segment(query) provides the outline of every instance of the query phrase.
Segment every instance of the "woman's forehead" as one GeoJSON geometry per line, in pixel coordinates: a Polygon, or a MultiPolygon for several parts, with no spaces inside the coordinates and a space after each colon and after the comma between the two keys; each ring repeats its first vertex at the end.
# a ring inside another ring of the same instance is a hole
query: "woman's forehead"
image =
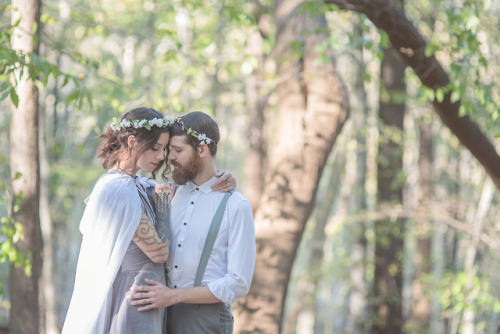
{"type": "Polygon", "coordinates": [[[170,137],[169,133],[162,133],[159,137],[156,143],[157,144],[164,146],[168,145],[170,137]]]}

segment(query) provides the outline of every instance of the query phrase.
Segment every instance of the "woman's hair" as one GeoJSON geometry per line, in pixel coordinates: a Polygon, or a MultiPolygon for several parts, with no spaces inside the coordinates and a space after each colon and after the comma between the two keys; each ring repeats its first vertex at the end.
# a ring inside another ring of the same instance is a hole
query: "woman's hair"
{"type": "Polygon", "coordinates": [[[186,136],[188,144],[189,143],[195,151],[200,144],[200,140],[195,136],[187,134],[187,129],[191,129],[195,131],[199,134],[203,134],[210,138],[211,142],[207,144],[212,156],[215,156],[217,151],[217,147],[220,137],[219,129],[217,123],[208,115],[199,111],[195,111],[181,117],[180,118],[181,122],[177,121],[171,127],[170,136],[186,136]]]}
{"type": "MultiPolygon", "coordinates": [[[[131,127],[123,127],[118,130],[114,130],[110,125],[105,132],[97,137],[104,139],[99,147],[97,156],[101,159],[103,168],[108,169],[113,167],[125,157],[130,157],[132,153],[132,149],[128,145],[128,137],[134,135],[138,145],[133,158],[136,165],[141,154],[150,149],[156,144],[161,134],[169,132],[169,127],[162,127],[152,126],[149,131],[146,127],[137,128],[131,127]]],[[[150,108],[140,107],[126,112],[119,121],[126,119],[130,121],[139,120],[150,120],[156,118],[162,118],[165,116],[154,109],[150,108]]],[[[170,172],[169,164],[167,164],[161,175],[164,181],[168,180],[166,175],[170,172]]],[[[152,173],[151,178],[155,178],[157,173],[163,165],[164,160],[159,163],[157,167],[152,173]]]]}

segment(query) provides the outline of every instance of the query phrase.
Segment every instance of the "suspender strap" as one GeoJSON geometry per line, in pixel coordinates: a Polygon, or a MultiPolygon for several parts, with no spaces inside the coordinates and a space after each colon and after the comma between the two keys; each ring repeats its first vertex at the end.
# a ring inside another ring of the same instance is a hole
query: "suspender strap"
{"type": "Polygon", "coordinates": [[[200,286],[205,270],[219,230],[224,213],[227,201],[232,194],[234,192],[232,191],[225,193],[225,194],[215,214],[210,226],[204,246],[195,278],[194,285],[192,286],[200,286]]]}

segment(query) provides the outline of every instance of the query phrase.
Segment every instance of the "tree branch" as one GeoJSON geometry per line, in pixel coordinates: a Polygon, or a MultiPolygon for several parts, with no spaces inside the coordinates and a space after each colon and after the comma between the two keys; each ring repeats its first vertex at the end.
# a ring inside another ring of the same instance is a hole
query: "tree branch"
{"type": "MultiPolygon", "coordinates": [[[[324,0],[324,3],[337,5],[341,9],[362,13],[368,17],[376,27],[387,33],[393,47],[401,56],[406,63],[413,69],[424,85],[435,90],[441,87],[445,87],[450,81],[449,77],[434,55],[430,56],[425,55],[426,42],[415,26],[408,19],[399,7],[391,0],[324,0]]],[[[486,172],[492,179],[498,189],[500,189],[500,158],[493,144],[473,121],[467,116],[459,116],[460,101],[452,103],[450,99],[451,93],[447,93],[441,103],[434,99],[433,104],[436,111],[444,123],[460,141],[474,156],[484,168],[486,172]]]]}

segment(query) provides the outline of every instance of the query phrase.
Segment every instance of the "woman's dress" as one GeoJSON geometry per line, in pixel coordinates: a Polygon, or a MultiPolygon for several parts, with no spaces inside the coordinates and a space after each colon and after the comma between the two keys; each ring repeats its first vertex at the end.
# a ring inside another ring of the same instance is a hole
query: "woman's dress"
{"type": "MultiPolygon", "coordinates": [[[[138,306],[130,306],[130,300],[125,298],[130,292],[131,285],[148,285],[145,281],[146,278],[165,284],[165,268],[163,263],[155,263],[150,260],[136,244],[131,241],[112,287],[111,294],[110,317],[108,321],[110,334],[129,334],[143,333],[160,334],[164,332],[164,308],[156,309],[140,312],[138,310],[138,306]]],[[[141,185],[137,185],[141,200],[141,206],[143,210],[152,222],[155,222],[155,213],[150,203],[150,199],[145,197],[141,185]]]]}

